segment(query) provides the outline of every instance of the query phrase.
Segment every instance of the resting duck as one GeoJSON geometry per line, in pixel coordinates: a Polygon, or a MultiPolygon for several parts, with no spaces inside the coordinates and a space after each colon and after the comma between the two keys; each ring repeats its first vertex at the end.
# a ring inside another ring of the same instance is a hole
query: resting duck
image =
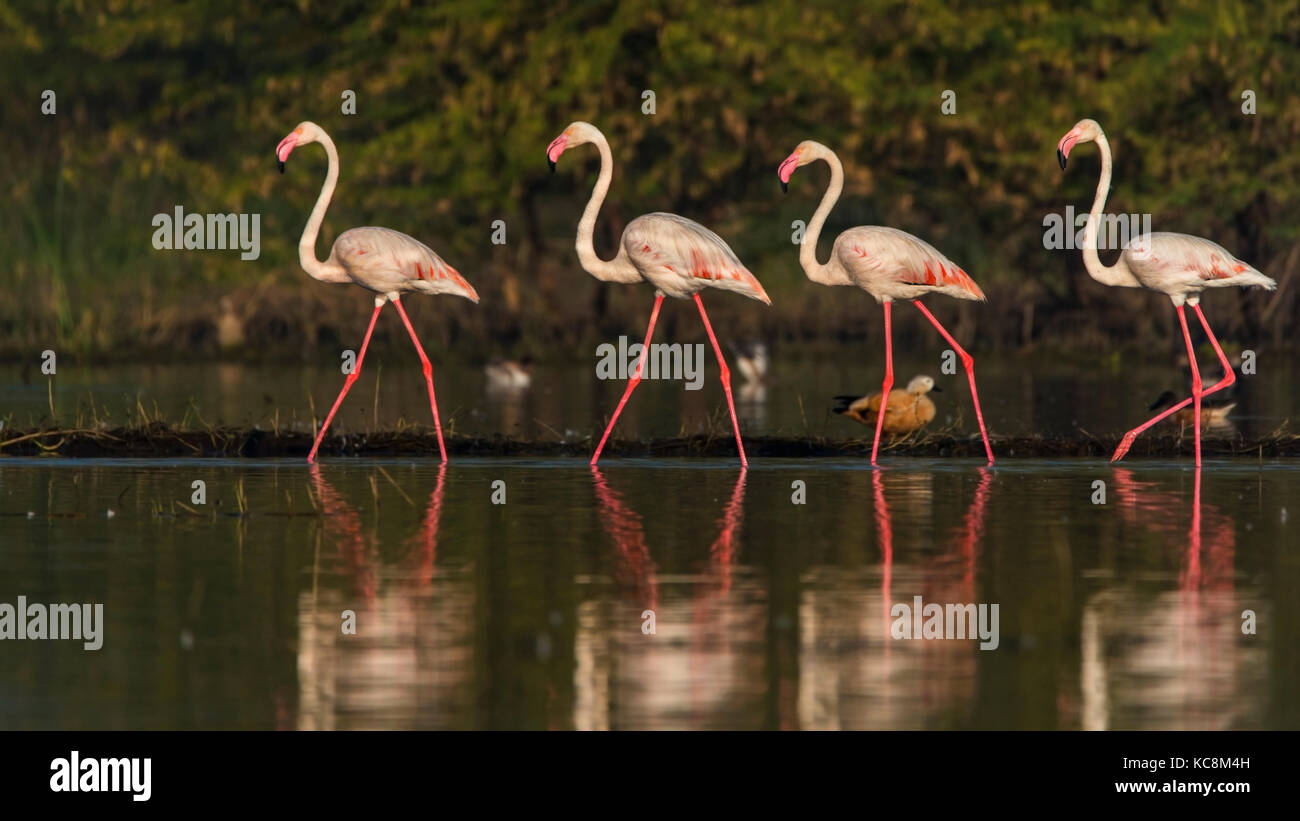
{"type": "MultiPolygon", "coordinates": [[[[936,410],[934,403],[926,394],[932,391],[941,392],[930,376],[918,375],[912,379],[904,390],[895,389],[890,392],[882,430],[886,433],[903,434],[918,430],[933,420],[936,410]]],[[[883,394],[878,392],[864,397],[842,396],[835,397],[836,405],[833,410],[865,425],[873,427],[877,424],[877,415],[883,394]]]]}

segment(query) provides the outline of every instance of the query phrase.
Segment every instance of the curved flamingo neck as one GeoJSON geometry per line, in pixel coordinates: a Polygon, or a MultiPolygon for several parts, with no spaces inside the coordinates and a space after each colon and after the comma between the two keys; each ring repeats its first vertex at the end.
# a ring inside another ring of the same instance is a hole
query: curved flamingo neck
{"type": "Polygon", "coordinates": [[[336,187],[339,174],[339,159],[336,147],[329,135],[321,130],[319,140],[327,155],[328,167],[326,178],[299,242],[299,258],[301,267],[313,278],[324,281],[339,281],[341,273],[328,263],[319,261],[316,256],[315,245],[324,216],[336,187]]]}
{"type": "Polygon", "coordinates": [[[1098,252],[1098,240],[1100,220],[1107,198],[1112,177],[1112,156],[1110,146],[1103,132],[1096,139],[1101,156],[1101,173],[1093,205],[1086,224],[1082,250],[1085,267],[1092,278],[1106,285],[1120,287],[1141,287],[1141,283],[1132,274],[1122,253],[1114,265],[1107,267],[1101,263],[1098,252]]]}
{"type": "Polygon", "coordinates": [[[609,261],[601,260],[594,249],[593,239],[596,220],[608,192],[612,178],[613,168],[612,152],[604,135],[597,132],[594,142],[598,148],[601,163],[599,176],[579,223],[575,246],[583,269],[599,280],[617,282],[636,282],[641,280],[641,276],[626,260],[626,252],[621,247],[615,258],[609,261]]]}
{"type": "Polygon", "coordinates": [[[830,168],[831,174],[829,185],[805,232],[801,245],[799,258],[801,266],[809,279],[820,284],[831,285],[849,284],[847,279],[836,275],[833,269],[834,257],[833,252],[829,262],[825,264],[818,262],[816,250],[821,230],[842,192],[844,179],[843,167],[834,151],[827,149],[818,158],[825,160],[830,168]]]}

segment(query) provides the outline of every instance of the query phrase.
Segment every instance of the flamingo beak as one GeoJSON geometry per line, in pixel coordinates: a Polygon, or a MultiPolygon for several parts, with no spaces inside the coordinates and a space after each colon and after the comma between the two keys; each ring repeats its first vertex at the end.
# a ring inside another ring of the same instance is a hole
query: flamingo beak
{"type": "Polygon", "coordinates": [[[931,393],[932,392],[943,392],[941,388],[937,385],[930,388],[931,393]]]}
{"type": "Polygon", "coordinates": [[[299,137],[297,133],[291,133],[282,140],[278,145],[276,151],[277,165],[281,174],[284,174],[285,163],[290,153],[297,144],[299,137]]]}
{"type": "Polygon", "coordinates": [[[546,153],[550,171],[554,174],[556,166],[556,162],[566,147],[567,143],[567,137],[562,134],[554,139],[549,145],[546,153]]]}
{"type": "Polygon", "coordinates": [[[780,165],[778,171],[778,175],[783,193],[788,193],[788,182],[790,177],[797,166],[800,152],[796,151],[784,160],[780,165]]]}
{"type": "Polygon", "coordinates": [[[1063,171],[1067,166],[1067,161],[1069,153],[1078,138],[1073,131],[1064,136],[1058,144],[1058,150],[1057,154],[1060,167],[1063,171]]]}

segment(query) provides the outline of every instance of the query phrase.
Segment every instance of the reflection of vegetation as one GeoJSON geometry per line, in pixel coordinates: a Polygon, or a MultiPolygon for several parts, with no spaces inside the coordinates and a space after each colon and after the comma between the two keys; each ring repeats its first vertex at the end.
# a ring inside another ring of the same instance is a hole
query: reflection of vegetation
{"type": "Polygon", "coordinates": [[[1078,172],[1061,177],[1054,164],[1054,141],[1082,115],[1099,118],[1117,147],[1113,211],[1150,212],[1157,228],[1211,236],[1283,282],[1276,296],[1215,294],[1213,315],[1226,334],[1280,336],[1296,310],[1298,161],[1292,147],[1300,116],[1293,76],[1300,75],[1300,0],[1253,6],[1194,1],[1128,18],[1129,5],[1101,0],[1064,6],[1039,0],[1009,11],[941,2],[739,3],[733,0],[599,3],[452,2],[415,10],[399,0],[283,6],[249,2],[137,3],[108,15],[67,4],[0,2],[0,63],[11,89],[1,100],[6,264],[1,272],[0,345],[12,349],[55,343],[85,352],[218,347],[219,295],[234,294],[233,313],[251,347],[295,355],[360,330],[368,303],[310,282],[297,270],[295,245],[323,173],[324,158],[306,150],[284,178],[274,173],[272,147],[301,118],[318,120],[341,144],[343,178],[318,251],[344,228],[386,224],[425,239],[469,276],[484,297],[480,308],[422,307],[444,344],[464,336],[551,350],[598,332],[595,308],[613,330],[644,313],[645,293],[599,288],[577,269],[571,236],[594,173],[589,161],[551,179],[541,158],[546,141],[575,117],[595,120],[612,139],[619,169],[597,243],[611,244],[628,217],[665,208],[710,221],[757,272],[774,298],[771,310],[719,299],[719,309],[743,330],[813,337],[862,333],[878,319],[868,301],[807,284],[796,265],[787,227],[810,215],[820,191],[816,172],[781,199],[774,166],[802,138],[815,137],[835,147],[847,162],[848,196],[832,216],[831,231],[866,222],[896,225],[927,237],[976,275],[990,295],[990,306],[960,306],[959,335],[1007,345],[1052,335],[1086,344],[1169,336],[1176,328],[1149,294],[1106,292],[1084,279],[1077,252],[1044,252],[1042,217],[1090,202],[1097,160],[1084,153],[1078,172]],[[241,263],[236,252],[154,252],[150,218],[179,204],[194,212],[262,212],[262,259],[241,263]],[[507,220],[509,244],[488,243],[493,219],[507,220]],[[58,115],[38,114],[45,88],[58,92],[58,115]],[[357,91],[356,116],[339,113],[344,89],[357,91]],[[956,91],[957,114],[939,113],[943,89],[956,91]],[[655,115],[640,113],[644,89],[657,92],[655,115]],[[1258,114],[1240,112],[1245,88],[1256,94],[1258,114]]]}

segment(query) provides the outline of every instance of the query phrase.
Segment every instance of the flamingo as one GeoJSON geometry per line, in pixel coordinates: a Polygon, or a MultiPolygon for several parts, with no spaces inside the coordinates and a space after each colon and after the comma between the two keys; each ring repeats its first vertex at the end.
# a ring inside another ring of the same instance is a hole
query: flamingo
{"type": "MultiPolygon", "coordinates": [[[[1143,287],[1167,294],[1175,307],[1186,345],[1192,376],[1192,396],[1167,408],[1158,415],[1126,434],[1112,456],[1112,462],[1122,459],[1138,435],[1156,423],[1190,404],[1194,404],[1193,419],[1200,419],[1202,398],[1235,383],[1235,374],[1199,306],[1201,292],[1207,288],[1235,286],[1255,286],[1273,290],[1277,283],[1217,244],[1201,238],[1178,233],[1156,232],[1130,240],[1112,266],[1103,266],[1098,255],[1098,224],[1110,187],[1112,168],[1112,154],[1106,137],[1096,120],[1082,119],[1058,141],[1058,160],[1063,171],[1071,149],[1078,143],[1097,142],[1101,156],[1101,173],[1093,205],[1086,225],[1082,252],[1086,269],[1093,279],[1112,287],[1143,287]],[[1204,390],[1185,316],[1184,304],[1192,306],[1224,369],[1224,378],[1204,390]]],[[[1197,467],[1201,465],[1201,425],[1195,425],[1195,454],[1197,467]]]]}
{"type": "Polygon", "coordinates": [[[281,174],[288,156],[296,146],[318,142],[324,147],[328,160],[327,176],[299,242],[300,266],[314,279],[329,283],[353,283],[378,294],[366,334],[355,363],[316,438],[307,460],[312,463],[326,431],[346,394],[359,376],[366,351],[379,314],[386,302],[391,302],[398,312],[420,357],[429,395],[442,461],[447,461],[434,389],[431,364],[400,301],[402,292],[457,295],[478,303],[477,292],[461,275],[424,244],[405,234],[383,227],[365,227],[350,229],[337,236],[327,261],[316,260],[315,245],[321,224],[338,180],[339,160],[335,144],[326,132],[313,122],[303,121],[277,145],[276,154],[281,174]]]}
{"type": "Polygon", "coordinates": [[[825,285],[857,286],[872,295],[883,307],[884,316],[886,369],[873,443],[871,464],[876,467],[878,448],[893,383],[891,306],[894,299],[910,299],[960,356],[967,376],[989,466],[995,463],[977,395],[973,358],[963,349],[919,299],[934,292],[962,299],[984,301],[984,294],[972,278],[928,243],[903,231],[884,226],[862,226],[849,229],[836,237],[828,263],[817,262],[816,247],[820,232],[843,187],[843,166],[834,152],[820,142],[804,141],[779,165],[778,174],[783,190],[788,190],[789,179],[796,168],[824,159],[832,171],[829,185],[805,232],[800,251],[800,264],[809,280],[825,285]]]}
{"type": "Polygon", "coordinates": [[[648,213],[629,222],[622,235],[619,249],[613,260],[601,260],[594,251],[593,236],[597,215],[608,191],[613,171],[612,152],[604,135],[592,124],[576,120],[549,144],[546,154],[552,173],[561,154],[568,148],[594,142],[599,152],[601,163],[599,177],[578,226],[576,248],[582,268],[598,280],[628,284],[646,282],[655,287],[655,299],[649,321],[642,355],[620,401],[589,463],[595,465],[620,413],[641,378],[661,304],[665,296],[694,299],[719,362],[721,383],[727,400],[742,467],[748,464],[740,435],[728,368],[699,294],[706,287],[735,292],[770,305],[770,300],[760,283],[719,235],[693,221],[670,213],[648,213]]]}

